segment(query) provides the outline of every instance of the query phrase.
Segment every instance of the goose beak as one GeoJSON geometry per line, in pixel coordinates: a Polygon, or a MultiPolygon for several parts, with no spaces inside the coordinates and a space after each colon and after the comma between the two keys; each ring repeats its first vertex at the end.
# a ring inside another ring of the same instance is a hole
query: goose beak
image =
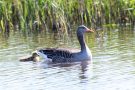
{"type": "Polygon", "coordinates": [[[92,28],[88,29],[90,28],[87,28],[86,32],[94,32],[94,30],[92,28]]]}

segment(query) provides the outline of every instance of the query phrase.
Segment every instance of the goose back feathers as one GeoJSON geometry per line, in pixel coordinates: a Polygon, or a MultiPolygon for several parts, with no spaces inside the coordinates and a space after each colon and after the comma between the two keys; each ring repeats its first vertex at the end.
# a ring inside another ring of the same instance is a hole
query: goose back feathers
{"type": "Polygon", "coordinates": [[[59,63],[68,62],[72,62],[72,60],[71,60],[73,57],[72,53],[68,50],[56,48],[47,48],[45,49],[41,49],[37,51],[37,53],[38,55],[43,57],[44,59],[52,59],[50,60],[54,63],[59,63]],[[46,58],[46,57],[47,57],[48,58],[46,58]]]}

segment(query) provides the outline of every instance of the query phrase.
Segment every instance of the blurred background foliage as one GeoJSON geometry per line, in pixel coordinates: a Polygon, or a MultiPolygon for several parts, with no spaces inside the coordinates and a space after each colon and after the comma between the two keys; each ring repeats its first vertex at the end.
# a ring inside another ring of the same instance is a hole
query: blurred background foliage
{"type": "Polygon", "coordinates": [[[0,33],[5,32],[9,32],[12,30],[30,31],[29,32],[44,30],[47,31],[51,30],[54,31],[58,31],[58,30],[66,32],[69,31],[71,26],[83,24],[96,28],[101,27],[105,25],[113,25],[111,24],[120,25],[125,25],[127,24],[134,25],[135,21],[135,9],[134,11],[135,5],[135,0],[0,0],[0,33]]]}

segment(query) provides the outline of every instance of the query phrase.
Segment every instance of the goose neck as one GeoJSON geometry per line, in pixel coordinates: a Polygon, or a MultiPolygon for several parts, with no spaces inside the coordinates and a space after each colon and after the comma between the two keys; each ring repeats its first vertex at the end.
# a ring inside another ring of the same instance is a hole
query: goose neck
{"type": "Polygon", "coordinates": [[[86,47],[87,47],[84,37],[84,34],[80,33],[78,35],[77,33],[78,40],[80,44],[81,48],[81,52],[86,51],[86,47]]]}

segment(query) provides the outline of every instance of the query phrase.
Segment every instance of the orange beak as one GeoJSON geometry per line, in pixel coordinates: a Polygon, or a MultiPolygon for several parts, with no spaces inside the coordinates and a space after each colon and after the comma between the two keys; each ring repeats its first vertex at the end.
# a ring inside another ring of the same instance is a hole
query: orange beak
{"type": "Polygon", "coordinates": [[[93,31],[91,27],[91,29],[87,28],[87,32],[94,32],[94,29],[93,31]]]}

